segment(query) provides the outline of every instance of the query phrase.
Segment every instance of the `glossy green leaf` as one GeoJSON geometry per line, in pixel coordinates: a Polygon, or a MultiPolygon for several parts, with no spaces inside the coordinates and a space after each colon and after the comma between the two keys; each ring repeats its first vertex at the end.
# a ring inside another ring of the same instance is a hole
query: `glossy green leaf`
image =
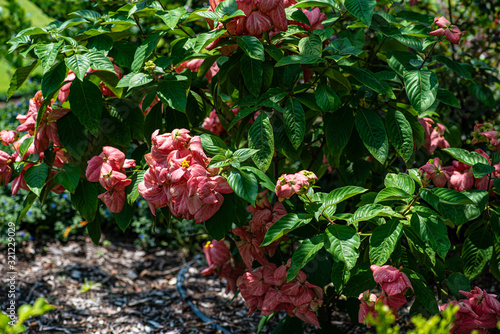
{"type": "Polygon", "coordinates": [[[412,196],[405,191],[401,189],[394,187],[388,187],[383,189],[377,194],[377,195],[374,201],[374,203],[385,201],[407,200],[408,199],[412,196]]]}
{"type": "Polygon", "coordinates": [[[468,80],[472,80],[472,78],[470,74],[461,64],[450,59],[444,56],[435,56],[434,58],[438,61],[444,64],[450,69],[457,74],[463,77],[468,80]]]}
{"type": "Polygon", "coordinates": [[[235,200],[234,195],[230,194],[228,195],[224,195],[224,201],[222,205],[218,211],[209,219],[205,222],[205,226],[209,233],[211,237],[217,240],[221,240],[225,237],[226,233],[230,232],[233,224],[234,218],[236,214],[235,205],[235,200]]]}
{"type": "Polygon", "coordinates": [[[16,224],[20,224],[19,223],[24,217],[28,212],[31,207],[34,203],[38,196],[33,192],[30,191],[30,192],[26,197],[23,202],[22,206],[23,208],[19,213],[16,220],[16,224]]]}
{"type": "Polygon", "coordinates": [[[461,193],[452,189],[444,188],[433,188],[432,191],[434,195],[436,195],[441,203],[449,204],[453,205],[474,204],[468,197],[461,193]]]}
{"type": "Polygon", "coordinates": [[[9,88],[7,92],[7,99],[10,99],[15,92],[23,85],[34,70],[40,65],[40,61],[39,60],[35,60],[31,65],[25,67],[21,67],[17,68],[14,74],[11,79],[9,88]]]}
{"type": "Polygon", "coordinates": [[[389,258],[394,251],[399,242],[400,238],[402,234],[402,226],[398,219],[392,219],[386,223],[375,228],[370,238],[370,247],[369,252],[370,262],[376,265],[381,266],[386,263],[389,258]]]}
{"type": "Polygon", "coordinates": [[[159,82],[158,86],[158,90],[157,94],[161,101],[166,104],[172,108],[181,112],[185,111],[187,103],[187,92],[189,87],[189,83],[185,79],[185,77],[181,76],[171,76],[159,82]]]}
{"type": "Polygon", "coordinates": [[[479,163],[484,164],[489,164],[488,160],[484,157],[479,154],[479,153],[459,148],[446,148],[442,150],[449,154],[454,158],[468,165],[472,166],[479,163]]]}
{"type": "Polygon", "coordinates": [[[50,70],[55,61],[57,56],[60,49],[64,43],[62,39],[60,42],[54,43],[44,44],[40,43],[36,44],[34,51],[36,55],[41,61],[44,73],[50,70]]]}
{"type": "Polygon", "coordinates": [[[491,258],[493,253],[493,237],[488,228],[484,227],[476,229],[468,236],[463,245],[462,252],[462,260],[464,268],[464,275],[471,280],[479,276],[488,262],[491,258]]]}
{"type": "Polygon", "coordinates": [[[404,267],[403,271],[409,278],[413,288],[415,297],[427,310],[432,314],[436,314],[439,313],[439,309],[435,295],[433,290],[430,289],[425,282],[425,279],[420,275],[416,273],[412,270],[404,267]]]}
{"type": "Polygon", "coordinates": [[[461,107],[460,103],[453,93],[451,91],[444,89],[439,88],[437,94],[436,99],[441,102],[445,104],[456,108],[460,108],[461,107]]]}
{"type": "Polygon", "coordinates": [[[472,166],[473,173],[475,178],[479,179],[495,171],[495,167],[486,164],[478,163],[472,166]]]}
{"type": "Polygon", "coordinates": [[[407,174],[401,173],[396,174],[392,173],[388,173],[385,178],[384,183],[385,187],[395,187],[400,189],[411,195],[414,194],[415,190],[415,183],[413,179],[407,174]]]}
{"type": "Polygon", "coordinates": [[[66,68],[65,63],[61,62],[50,70],[45,73],[42,78],[42,82],[41,86],[42,94],[44,97],[49,95],[59,89],[61,85],[66,77],[66,68]]]}
{"type": "MultiPolygon", "coordinates": [[[[319,83],[315,91],[316,102],[319,108],[324,112],[333,112],[339,109],[341,105],[341,99],[329,85],[321,83],[319,83]]],[[[346,126],[343,123],[342,126],[346,126]]]]}
{"type": "Polygon", "coordinates": [[[291,262],[291,266],[287,273],[287,282],[289,282],[295,278],[299,271],[301,269],[314,258],[321,248],[322,249],[324,246],[324,237],[321,233],[312,238],[303,240],[300,246],[294,251],[291,262]]]}
{"type": "Polygon", "coordinates": [[[186,7],[180,6],[179,7],[168,11],[160,11],[155,14],[160,17],[169,28],[172,29],[176,28],[177,25],[180,19],[183,15],[187,13],[186,7]]]}
{"type": "Polygon", "coordinates": [[[306,225],[312,220],[312,216],[308,214],[300,213],[290,213],[281,218],[275,223],[270,227],[266,233],[264,240],[261,246],[266,246],[270,244],[276,240],[296,229],[302,226],[306,225]]]}
{"type": "Polygon", "coordinates": [[[95,136],[97,136],[103,108],[104,106],[101,90],[91,82],[87,80],[82,81],[78,80],[74,80],[70,87],[70,92],[68,97],[71,107],[72,113],[77,116],[78,119],[82,125],[95,136]]]}
{"type": "Polygon", "coordinates": [[[362,206],[356,210],[352,217],[348,220],[348,224],[355,224],[362,221],[366,221],[371,219],[375,217],[396,217],[401,216],[393,211],[390,207],[384,206],[380,204],[368,204],[363,206],[362,206]]]}
{"type": "Polygon", "coordinates": [[[67,190],[71,193],[74,193],[78,185],[79,181],[80,173],[80,168],[78,164],[72,163],[68,163],[63,165],[62,169],[55,175],[54,180],[59,184],[63,186],[67,190]]]}
{"type": "Polygon", "coordinates": [[[324,130],[327,144],[332,156],[340,155],[341,151],[345,148],[350,139],[355,122],[355,118],[351,109],[349,107],[345,108],[342,108],[332,113],[327,113],[323,115],[324,123],[324,130]]]}
{"type": "Polygon", "coordinates": [[[367,69],[349,66],[341,66],[342,70],[347,73],[351,75],[358,81],[363,85],[364,85],[376,92],[380,94],[386,95],[388,97],[392,99],[396,98],[390,86],[385,82],[379,79],[374,73],[367,69]]]}
{"type": "Polygon", "coordinates": [[[359,108],[355,118],[355,124],[359,134],[365,146],[368,150],[380,163],[384,163],[387,158],[389,147],[388,139],[385,127],[380,117],[376,112],[367,109],[359,108]]]}
{"type": "Polygon", "coordinates": [[[403,159],[406,163],[410,159],[413,153],[414,147],[413,138],[413,134],[412,129],[410,124],[402,113],[398,110],[390,109],[387,113],[385,121],[388,136],[389,140],[396,151],[403,159]]]}
{"type": "Polygon", "coordinates": [[[420,113],[427,111],[436,100],[438,88],[438,80],[436,76],[432,71],[426,70],[414,70],[405,72],[404,77],[404,81],[408,98],[409,98],[411,105],[420,113]]]}
{"type": "Polygon", "coordinates": [[[251,58],[247,56],[243,56],[241,60],[241,74],[243,78],[245,85],[250,93],[256,97],[259,97],[262,88],[263,70],[263,65],[262,61],[251,58]]]}
{"type": "Polygon", "coordinates": [[[372,20],[373,13],[377,2],[374,0],[345,0],[344,4],[347,10],[367,26],[370,27],[372,20]]]}
{"type": "Polygon", "coordinates": [[[293,55],[281,58],[276,64],[275,67],[285,66],[293,64],[301,64],[306,65],[317,64],[326,62],[323,58],[313,55],[303,55],[299,54],[297,55],[293,55]]]}
{"type": "Polygon", "coordinates": [[[256,60],[264,61],[265,59],[264,47],[260,40],[253,36],[238,36],[237,39],[237,43],[240,47],[246,54],[249,57],[256,60]]]}
{"type": "Polygon", "coordinates": [[[79,211],[83,218],[89,222],[89,223],[93,221],[97,211],[98,203],[98,193],[96,185],[92,183],[85,180],[81,180],[75,191],[75,193],[71,195],[71,201],[74,207],[79,211]]]}
{"type": "Polygon", "coordinates": [[[429,217],[425,218],[417,214],[413,214],[411,220],[411,226],[412,228],[424,243],[428,244],[443,260],[446,258],[446,255],[451,246],[450,240],[449,239],[446,225],[439,219],[434,217],[429,217]]]}
{"type": "Polygon", "coordinates": [[[325,234],[325,246],[326,248],[337,262],[343,262],[348,270],[352,269],[355,265],[359,256],[359,252],[358,249],[361,243],[359,235],[356,230],[351,227],[343,225],[334,224],[327,227],[325,234]]]}
{"type": "Polygon", "coordinates": [[[305,120],[305,113],[303,108],[300,102],[294,99],[289,98],[286,103],[285,107],[283,111],[285,131],[290,141],[295,149],[298,149],[301,145],[304,139],[306,127],[305,120]]]}
{"type": "Polygon", "coordinates": [[[261,113],[249,130],[248,137],[248,147],[259,151],[251,157],[258,168],[264,172],[270,167],[274,153],[274,138],[273,129],[267,116],[263,111],[261,113]]]}
{"type": "Polygon", "coordinates": [[[245,172],[240,170],[232,170],[227,178],[229,184],[236,194],[247,201],[254,206],[258,191],[258,183],[256,178],[254,174],[245,172]]]}
{"type": "Polygon", "coordinates": [[[91,61],[87,55],[85,54],[75,54],[65,59],[66,66],[75,73],[76,77],[82,82],[84,78],[86,73],[91,66],[91,61]]]}
{"type": "Polygon", "coordinates": [[[312,55],[316,56],[321,57],[323,49],[323,44],[320,37],[315,34],[310,35],[310,36],[302,38],[299,42],[299,48],[300,54],[307,55],[312,55]]]}
{"type": "Polygon", "coordinates": [[[156,47],[161,37],[163,36],[164,32],[154,32],[147,36],[143,43],[138,47],[134,55],[134,59],[132,63],[132,71],[137,73],[142,69],[144,62],[152,53],[156,47]]]}
{"type": "Polygon", "coordinates": [[[26,183],[30,190],[38,196],[40,196],[43,187],[48,176],[49,168],[46,163],[43,163],[33,166],[26,170],[24,177],[26,183]]]}

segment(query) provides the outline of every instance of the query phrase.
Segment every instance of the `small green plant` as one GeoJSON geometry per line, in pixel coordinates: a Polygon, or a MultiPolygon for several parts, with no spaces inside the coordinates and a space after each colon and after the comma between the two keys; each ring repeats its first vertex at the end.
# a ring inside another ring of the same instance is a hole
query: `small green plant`
{"type": "MultiPolygon", "coordinates": [[[[450,306],[442,311],[440,315],[435,315],[427,319],[420,314],[412,317],[411,321],[416,328],[407,331],[408,334],[446,334],[450,333],[454,319],[455,314],[459,308],[458,306],[450,306]]],[[[399,325],[395,324],[396,319],[396,315],[392,312],[388,306],[378,302],[374,310],[376,310],[375,314],[370,313],[367,317],[367,323],[371,326],[375,327],[377,334],[399,334],[401,329],[399,325]]]]}
{"type": "Polygon", "coordinates": [[[93,290],[97,289],[101,287],[101,284],[91,280],[89,280],[86,278],[84,278],[84,283],[80,288],[80,293],[85,293],[91,290],[93,290]]]}
{"type": "Polygon", "coordinates": [[[42,315],[47,313],[51,310],[55,308],[54,306],[49,304],[42,298],[38,298],[32,306],[28,304],[23,305],[19,307],[17,320],[10,318],[6,313],[0,313],[0,334],[13,334],[22,333],[27,330],[23,323],[27,321],[31,317],[42,315]]]}

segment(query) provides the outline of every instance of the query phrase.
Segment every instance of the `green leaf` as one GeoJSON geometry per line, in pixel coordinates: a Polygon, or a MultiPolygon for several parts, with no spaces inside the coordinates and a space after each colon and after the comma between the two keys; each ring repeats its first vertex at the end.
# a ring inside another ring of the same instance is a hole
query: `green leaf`
{"type": "Polygon", "coordinates": [[[88,57],[92,63],[92,66],[94,70],[99,70],[108,71],[114,73],[116,73],[113,65],[110,59],[103,54],[103,53],[96,51],[87,54],[88,57]]]}
{"type": "Polygon", "coordinates": [[[241,60],[241,73],[244,82],[249,92],[256,97],[259,97],[262,86],[263,72],[263,65],[262,61],[251,58],[247,56],[243,56],[241,60]]]}
{"type": "Polygon", "coordinates": [[[420,63],[424,61],[418,54],[407,52],[393,50],[387,51],[387,61],[389,66],[397,73],[401,76],[404,76],[405,73],[409,71],[414,71],[418,69],[418,64],[416,68],[415,65],[420,63]]]}
{"type": "Polygon", "coordinates": [[[16,224],[20,224],[19,223],[25,215],[26,215],[38,196],[33,192],[30,192],[26,197],[23,202],[22,208],[23,206],[23,208],[19,214],[16,221],[16,224]]]}
{"type": "Polygon", "coordinates": [[[340,155],[341,151],[345,148],[351,136],[355,121],[354,115],[351,109],[347,107],[348,108],[342,108],[332,113],[327,113],[323,115],[324,123],[324,129],[326,140],[330,153],[335,156],[340,155]]]}
{"type": "Polygon", "coordinates": [[[122,210],[118,213],[114,213],[115,220],[120,229],[124,232],[132,222],[136,210],[136,206],[128,203],[125,203],[122,210]]]}
{"type": "Polygon", "coordinates": [[[411,195],[409,194],[403,190],[395,187],[389,187],[382,189],[377,195],[374,201],[374,203],[376,203],[384,201],[390,201],[403,200],[411,198],[411,195]]]}
{"type": "Polygon", "coordinates": [[[267,116],[263,111],[261,113],[250,128],[248,135],[248,147],[259,151],[251,157],[258,168],[264,172],[270,167],[274,153],[274,135],[272,126],[267,116]]]}
{"type": "Polygon", "coordinates": [[[439,101],[445,104],[454,107],[459,108],[461,107],[460,103],[453,93],[451,91],[444,89],[439,88],[438,91],[436,98],[439,101]]]}
{"type": "Polygon", "coordinates": [[[235,0],[228,0],[226,1],[220,2],[217,6],[214,12],[219,18],[223,18],[225,16],[231,16],[237,9],[237,4],[235,0]]]}
{"type": "Polygon", "coordinates": [[[305,0],[299,2],[292,6],[290,7],[292,8],[296,8],[315,7],[332,7],[337,10],[341,10],[338,4],[333,0],[305,0]]]}
{"type": "Polygon", "coordinates": [[[246,54],[249,57],[256,60],[264,61],[265,59],[264,47],[260,40],[253,36],[238,36],[237,39],[237,43],[240,47],[246,54]]]}
{"type": "Polygon", "coordinates": [[[310,214],[300,213],[290,213],[280,219],[270,227],[266,233],[264,240],[261,246],[266,246],[285,235],[294,230],[302,226],[306,225],[312,220],[312,216],[310,214]]]}
{"type": "Polygon", "coordinates": [[[320,37],[315,34],[310,35],[310,36],[302,38],[299,42],[299,48],[300,54],[307,55],[312,55],[316,56],[321,57],[323,49],[323,44],[320,37]]]}
{"type": "Polygon", "coordinates": [[[56,43],[42,44],[38,43],[35,47],[34,51],[37,57],[41,60],[44,73],[51,69],[52,66],[55,61],[58,54],[59,50],[65,42],[62,40],[56,43]]]}
{"type": "Polygon", "coordinates": [[[474,204],[468,197],[461,193],[452,189],[444,188],[437,188],[437,187],[432,189],[433,194],[436,195],[441,203],[449,204],[453,205],[474,204]]]}
{"type": "Polygon", "coordinates": [[[474,177],[479,179],[495,171],[495,167],[486,164],[478,163],[472,166],[474,177]]]}
{"type": "Polygon", "coordinates": [[[158,84],[158,96],[162,102],[179,111],[184,112],[186,108],[187,102],[187,91],[189,87],[188,81],[184,79],[184,76],[170,76],[169,79],[163,80],[158,84]]]}
{"type": "Polygon", "coordinates": [[[482,227],[475,230],[468,236],[463,245],[462,252],[462,260],[464,268],[464,274],[471,280],[472,280],[479,276],[488,262],[491,258],[493,253],[493,238],[487,227],[482,227]]]}
{"type": "Polygon", "coordinates": [[[143,176],[144,178],[145,171],[139,171],[135,173],[134,173],[132,177],[132,181],[130,185],[126,187],[127,201],[129,205],[134,205],[136,201],[139,196],[138,186],[143,180],[143,176]]]}
{"type": "Polygon", "coordinates": [[[86,54],[75,54],[65,59],[66,66],[75,73],[76,77],[82,82],[84,78],[86,73],[91,66],[91,61],[86,54]]]}
{"type": "Polygon", "coordinates": [[[228,183],[234,191],[239,197],[244,199],[254,206],[258,191],[258,185],[257,180],[254,174],[249,173],[242,171],[236,170],[232,170],[227,178],[228,183]]]}
{"type": "Polygon", "coordinates": [[[432,314],[436,314],[440,311],[435,296],[434,292],[426,285],[425,280],[422,276],[411,270],[407,268],[404,268],[403,271],[408,277],[411,283],[414,290],[415,298],[432,314]]]}
{"type": "Polygon", "coordinates": [[[439,219],[434,217],[430,217],[424,218],[414,212],[411,219],[411,226],[412,228],[424,243],[428,244],[443,260],[446,258],[446,255],[451,246],[450,240],[449,239],[446,225],[439,219]]]}
{"type": "Polygon", "coordinates": [[[436,76],[432,71],[426,70],[414,70],[405,72],[404,77],[404,82],[406,89],[407,95],[412,106],[420,113],[427,111],[432,105],[434,103],[437,96],[438,86],[438,80],[436,76]]]}
{"type": "Polygon", "coordinates": [[[451,156],[459,161],[471,166],[475,166],[474,165],[479,163],[487,165],[489,164],[488,160],[484,157],[479,154],[479,153],[458,148],[447,148],[442,150],[449,154],[451,155],[451,156]]]}
{"type": "Polygon", "coordinates": [[[99,88],[91,82],[87,80],[82,81],[78,80],[74,80],[70,87],[70,92],[68,97],[71,107],[72,113],[76,115],[81,124],[96,137],[97,137],[99,126],[101,119],[102,111],[104,106],[103,101],[102,94],[99,88]]]}
{"type": "Polygon", "coordinates": [[[97,12],[90,10],[79,10],[68,14],[70,15],[74,15],[85,19],[91,21],[95,22],[99,20],[101,18],[101,14],[100,14],[97,12]]]}
{"type": "Polygon", "coordinates": [[[147,36],[143,43],[139,46],[135,52],[134,57],[132,64],[132,71],[137,73],[142,69],[144,62],[152,53],[156,47],[160,39],[166,32],[154,32],[147,36]]]}
{"type": "Polygon", "coordinates": [[[282,58],[276,63],[275,67],[285,66],[293,64],[301,64],[305,65],[312,64],[317,64],[327,62],[322,58],[317,56],[311,55],[302,55],[298,54],[300,55],[293,55],[282,58]]]}
{"type": "Polygon", "coordinates": [[[276,180],[272,181],[270,177],[260,170],[252,166],[241,166],[241,170],[254,174],[259,180],[259,184],[263,186],[265,188],[273,192],[275,191],[276,184],[276,180]]]}
{"type": "MultiPolygon", "coordinates": [[[[317,105],[321,108],[323,112],[333,112],[339,109],[341,105],[341,99],[329,85],[321,83],[319,83],[315,91],[315,96],[317,105]]],[[[346,126],[343,123],[342,126],[346,126]]]]}
{"type": "Polygon", "coordinates": [[[472,80],[472,78],[470,74],[466,69],[465,67],[461,66],[461,64],[454,61],[444,56],[435,56],[434,58],[438,61],[444,64],[450,69],[457,74],[463,77],[468,80],[472,80]]]}
{"type": "Polygon", "coordinates": [[[412,194],[414,194],[415,190],[415,183],[413,179],[407,174],[402,173],[396,174],[392,173],[388,173],[385,178],[384,183],[385,187],[395,187],[400,189],[411,195],[412,194]]]}
{"type": "Polygon", "coordinates": [[[459,292],[460,290],[465,291],[470,291],[470,282],[468,278],[464,275],[461,273],[453,273],[448,277],[447,281],[448,283],[448,287],[453,296],[458,300],[462,299],[463,295],[459,292]]]}
{"type": "Polygon", "coordinates": [[[78,185],[79,181],[80,173],[80,168],[78,164],[72,163],[68,163],[63,165],[62,169],[55,175],[54,179],[57,183],[61,185],[71,193],[74,193],[78,185]]]}
{"type": "Polygon", "coordinates": [[[402,226],[398,219],[392,219],[386,223],[375,228],[370,239],[370,248],[369,252],[370,262],[376,265],[381,266],[386,263],[389,258],[394,251],[399,242],[400,238],[402,234],[402,226]]]}
{"type": "Polygon", "coordinates": [[[393,217],[400,216],[389,207],[378,204],[367,204],[362,206],[356,210],[352,217],[346,222],[350,225],[363,221],[367,221],[375,217],[381,216],[384,217],[393,217]]]}
{"type": "Polygon", "coordinates": [[[59,138],[63,146],[74,158],[79,159],[81,158],[86,150],[88,142],[88,136],[87,132],[76,116],[71,112],[63,117],[57,121],[58,123],[57,129],[59,138]]]}
{"type": "Polygon", "coordinates": [[[55,91],[59,89],[64,80],[66,76],[66,68],[65,63],[61,62],[59,64],[49,71],[44,74],[42,78],[42,82],[41,86],[42,94],[44,97],[48,96],[55,91]]]}
{"type": "Polygon", "coordinates": [[[205,226],[209,233],[211,237],[219,241],[225,237],[226,233],[230,232],[232,228],[233,221],[236,214],[235,205],[236,207],[234,194],[224,195],[224,201],[222,205],[218,211],[209,219],[205,222],[205,226]]]}
{"type": "Polygon", "coordinates": [[[31,167],[26,171],[24,178],[29,189],[38,196],[40,196],[43,187],[48,176],[49,168],[46,163],[42,163],[31,167]]]}
{"type": "Polygon", "coordinates": [[[367,26],[370,27],[375,6],[376,6],[376,0],[345,0],[344,4],[347,10],[367,26]]]}
{"type": "Polygon", "coordinates": [[[352,197],[363,193],[369,190],[361,187],[353,186],[346,186],[339,188],[335,189],[328,194],[325,201],[325,205],[327,203],[330,205],[335,205],[352,197]]]}
{"type": "Polygon", "coordinates": [[[89,223],[93,221],[97,211],[98,203],[98,194],[96,185],[92,183],[85,180],[81,180],[75,191],[75,193],[71,195],[71,201],[73,205],[80,213],[85,220],[89,223]]]}
{"type": "Polygon", "coordinates": [[[211,134],[203,134],[199,137],[201,137],[202,146],[205,152],[206,152],[211,155],[213,155],[220,154],[225,155],[227,148],[227,147],[223,140],[219,137],[215,135],[211,134]]]}
{"type": "Polygon", "coordinates": [[[31,136],[22,141],[22,142],[19,148],[20,153],[20,157],[26,158],[25,157],[26,153],[31,145],[32,145],[35,137],[33,136],[31,136]]]}
{"type": "Polygon", "coordinates": [[[99,245],[99,242],[101,238],[101,223],[102,219],[100,215],[97,215],[92,221],[88,222],[87,227],[87,229],[89,236],[95,245],[99,245]]]}
{"type": "Polygon", "coordinates": [[[414,146],[413,141],[413,134],[412,129],[410,124],[403,114],[399,111],[393,109],[389,109],[385,121],[388,136],[390,141],[394,147],[396,151],[403,159],[406,163],[410,159],[413,153],[414,146]]]}
{"type": "Polygon", "coordinates": [[[305,119],[305,113],[300,102],[294,99],[289,98],[286,103],[285,107],[283,111],[285,131],[292,144],[295,149],[299,148],[304,140],[305,132],[306,128],[305,119]]]}
{"type": "Polygon", "coordinates": [[[325,232],[325,246],[336,262],[343,262],[348,270],[352,269],[356,264],[359,253],[358,249],[361,243],[360,238],[356,230],[351,227],[343,225],[334,224],[329,226],[328,227],[325,232]]]}
{"type": "Polygon", "coordinates": [[[388,139],[384,125],[379,115],[374,111],[362,108],[359,108],[355,118],[355,124],[359,134],[365,146],[368,150],[379,162],[383,164],[387,158],[389,147],[388,139]]]}
{"type": "Polygon", "coordinates": [[[158,15],[170,29],[175,29],[180,19],[183,15],[187,13],[186,7],[180,6],[179,7],[172,10],[166,11],[160,11],[156,13],[157,17],[158,15]]]}
{"type": "Polygon", "coordinates": [[[15,92],[23,85],[34,70],[40,65],[40,61],[39,60],[35,60],[32,64],[26,67],[23,67],[17,68],[10,82],[10,84],[9,88],[7,92],[7,99],[10,99],[15,92]]]}
{"type": "Polygon", "coordinates": [[[322,249],[324,246],[324,235],[320,234],[312,238],[303,240],[300,246],[294,251],[291,262],[291,266],[287,274],[287,282],[289,282],[295,278],[299,271],[301,269],[314,258],[321,248],[322,249]]]}
{"type": "Polygon", "coordinates": [[[362,84],[366,86],[376,92],[380,94],[386,95],[388,97],[392,99],[396,98],[390,86],[385,82],[379,79],[374,73],[367,69],[348,66],[341,66],[344,72],[346,72],[353,76],[357,80],[362,84]]]}
{"type": "Polygon", "coordinates": [[[352,271],[351,276],[347,284],[342,292],[342,294],[349,298],[358,298],[361,293],[367,290],[371,290],[377,286],[377,284],[373,278],[373,273],[369,266],[369,262],[364,262],[355,266],[352,271]]]}
{"type": "Polygon", "coordinates": [[[495,108],[496,104],[494,95],[492,91],[489,87],[485,85],[476,84],[474,85],[470,85],[469,88],[470,93],[481,103],[491,108],[495,108]]]}
{"type": "Polygon", "coordinates": [[[91,51],[96,52],[100,52],[106,55],[107,55],[110,50],[112,49],[114,41],[113,38],[108,35],[100,35],[93,37],[88,40],[87,48],[91,51]]]}

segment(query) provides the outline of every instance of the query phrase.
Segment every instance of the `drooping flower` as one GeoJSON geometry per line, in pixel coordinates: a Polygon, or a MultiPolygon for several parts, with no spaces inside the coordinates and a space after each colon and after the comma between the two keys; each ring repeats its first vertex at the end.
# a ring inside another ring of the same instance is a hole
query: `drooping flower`
{"type": "MultiPolygon", "coordinates": [[[[367,314],[371,314],[372,318],[376,318],[377,314],[375,310],[375,306],[378,299],[376,295],[372,293],[368,290],[367,290],[360,294],[358,298],[361,302],[360,307],[358,314],[358,321],[360,324],[364,324],[366,320],[367,314]]],[[[369,328],[372,326],[368,323],[367,326],[369,328]]]]}
{"type": "Polygon", "coordinates": [[[436,157],[437,158],[430,159],[426,165],[420,167],[421,172],[423,172],[423,175],[426,180],[432,180],[435,186],[440,187],[444,187],[448,181],[450,177],[445,169],[443,169],[441,163],[440,159],[436,157]]]}
{"type": "Polygon", "coordinates": [[[419,122],[420,122],[424,129],[425,141],[423,145],[427,149],[429,153],[433,153],[436,148],[438,147],[442,149],[450,147],[449,143],[445,140],[444,134],[446,130],[445,126],[439,123],[435,123],[432,119],[428,118],[418,118],[419,122]]]}
{"type": "Polygon", "coordinates": [[[8,146],[14,142],[16,140],[17,136],[17,132],[12,130],[11,131],[7,130],[4,130],[0,131],[0,143],[6,146],[8,146]]]}
{"type": "Polygon", "coordinates": [[[395,268],[389,265],[378,266],[376,265],[371,265],[370,268],[372,271],[375,282],[379,283],[384,291],[390,296],[399,294],[404,292],[409,288],[413,290],[411,283],[406,274],[395,268]]]}
{"type": "Polygon", "coordinates": [[[438,37],[444,36],[449,41],[454,44],[458,44],[461,36],[461,35],[465,33],[461,31],[456,25],[452,25],[450,21],[449,21],[444,17],[436,17],[434,21],[438,26],[439,28],[433,31],[429,32],[429,36],[430,35],[438,37]]]}

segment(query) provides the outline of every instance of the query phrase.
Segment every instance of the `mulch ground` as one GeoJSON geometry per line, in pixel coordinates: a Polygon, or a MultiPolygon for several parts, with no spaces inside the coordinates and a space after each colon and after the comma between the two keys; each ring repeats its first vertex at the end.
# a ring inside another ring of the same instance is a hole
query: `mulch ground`
{"type": "MultiPolygon", "coordinates": [[[[89,333],[103,334],[138,333],[179,334],[184,333],[218,333],[212,325],[203,322],[193,313],[191,308],[181,296],[176,288],[178,272],[187,265],[191,265],[185,276],[184,287],[189,299],[205,314],[232,333],[256,333],[261,316],[257,314],[247,317],[248,309],[242,297],[224,294],[225,282],[220,282],[216,276],[202,277],[201,272],[207,265],[202,255],[189,260],[180,252],[161,248],[144,250],[130,244],[116,242],[108,246],[96,246],[87,238],[80,237],[66,243],[56,242],[35,246],[29,242],[17,246],[17,306],[33,302],[39,297],[43,297],[57,308],[47,314],[27,321],[28,333],[80,334],[89,333]]],[[[332,318],[340,333],[366,333],[366,327],[354,326],[346,314],[334,314],[332,318]]],[[[487,274],[475,282],[492,293],[500,291],[498,282],[487,274]]],[[[0,287],[0,309],[5,310],[9,303],[7,282],[3,281],[0,287]]],[[[280,313],[271,319],[268,325],[260,333],[270,333],[284,315],[280,313]]],[[[0,272],[4,273],[8,271],[5,265],[7,249],[0,245],[0,272]]],[[[304,326],[305,333],[313,333],[317,330],[312,326],[304,326]]],[[[401,321],[408,323],[406,315],[401,321]]]]}
{"type": "MultiPolygon", "coordinates": [[[[47,314],[28,321],[29,333],[64,333],[71,334],[94,333],[98,334],[141,333],[160,333],[167,334],[190,333],[217,333],[213,327],[201,321],[182,298],[176,288],[178,271],[187,263],[192,264],[185,276],[184,287],[189,297],[199,309],[219,324],[233,333],[256,333],[261,316],[257,314],[247,317],[248,310],[242,297],[224,294],[225,284],[215,276],[204,277],[199,273],[207,266],[202,257],[189,261],[181,253],[163,249],[143,250],[132,245],[116,243],[106,247],[96,246],[88,239],[82,238],[65,243],[55,242],[36,248],[31,244],[18,245],[17,258],[17,306],[27,303],[31,304],[39,297],[45,297],[56,309],[47,314]]],[[[0,290],[0,307],[4,311],[8,304],[6,285],[3,281],[0,290]]],[[[5,256],[8,250],[0,246],[0,272],[7,272],[5,256]]],[[[269,333],[279,320],[274,317],[269,324],[270,329],[265,327],[260,333],[269,333]]]]}

